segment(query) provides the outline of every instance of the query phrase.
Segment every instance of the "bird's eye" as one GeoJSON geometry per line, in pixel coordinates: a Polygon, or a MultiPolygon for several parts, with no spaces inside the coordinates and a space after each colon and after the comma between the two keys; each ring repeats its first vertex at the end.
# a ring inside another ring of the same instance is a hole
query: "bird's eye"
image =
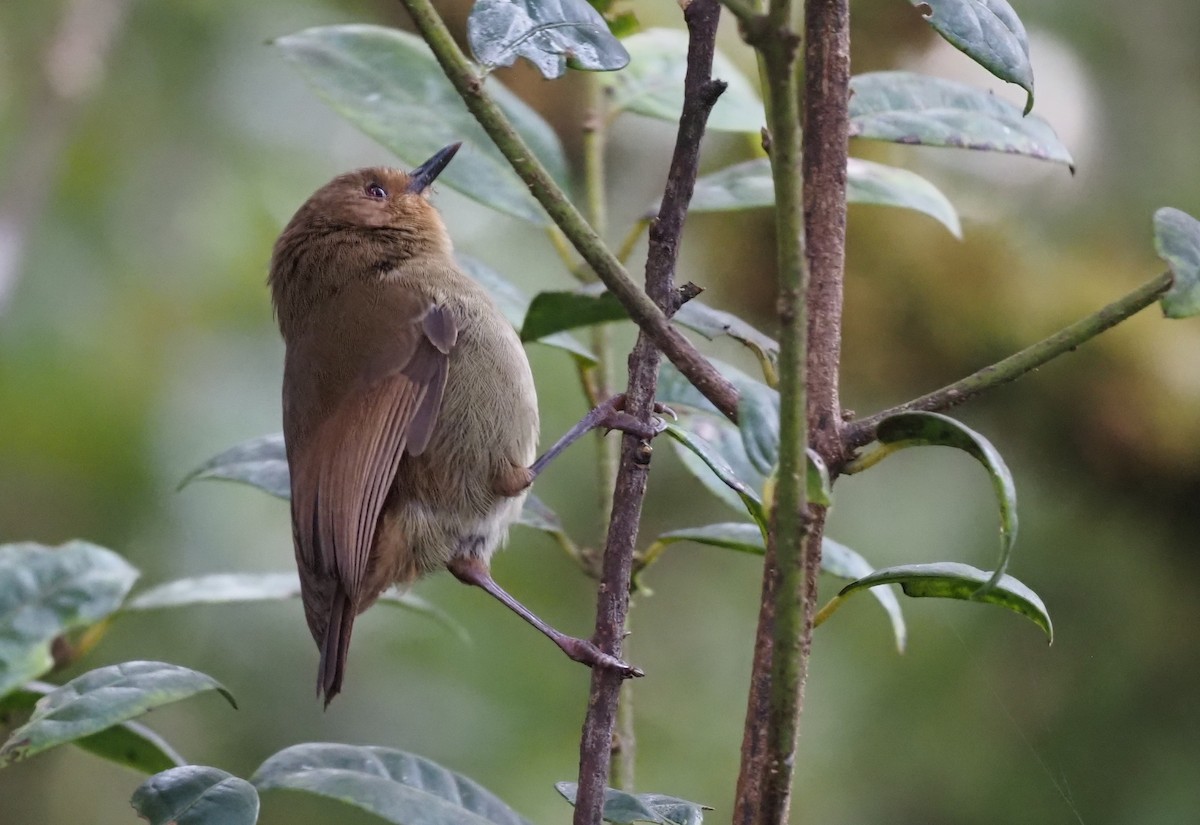
{"type": "Polygon", "coordinates": [[[384,200],[389,196],[387,192],[380,184],[371,182],[365,186],[365,193],[370,197],[375,199],[384,200]]]}

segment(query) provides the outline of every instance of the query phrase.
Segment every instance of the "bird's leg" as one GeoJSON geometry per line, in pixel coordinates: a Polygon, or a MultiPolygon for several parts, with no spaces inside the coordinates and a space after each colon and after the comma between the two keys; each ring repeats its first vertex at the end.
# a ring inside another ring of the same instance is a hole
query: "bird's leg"
{"type": "MultiPolygon", "coordinates": [[[[569,446],[592,429],[601,427],[611,430],[618,430],[648,440],[652,439],[665,429],[665,424],[660,419],[652,423],[646,423],[625,412],[625,393],[616,395],[596,406],[578,423],[566,433],[545,453],[537,459],[529,468],[531,483],[550,462],[569,446]]],[[[669,414],[674,417],[674,412],[664,405],[656,403],[655,412],[669,414]]]]}
{"type": "Polygon", "coordinates": [[[593,668],[598,667],[615,671],[625,678],[644,676],[642,671],[603,651],[590,641],[569,636],[550,626],[503,589],[492,578],[486,561],[474,555],[460,555],[451,559],[447,566],[451,573],[463,583],[480,587],[553,641],[569,658],[593,668]]]}

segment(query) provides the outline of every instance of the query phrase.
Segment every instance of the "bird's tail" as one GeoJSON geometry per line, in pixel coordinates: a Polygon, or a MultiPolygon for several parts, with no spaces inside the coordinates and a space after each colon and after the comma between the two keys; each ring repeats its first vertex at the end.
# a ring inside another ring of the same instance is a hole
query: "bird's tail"
{"type": "Polygon", "coordinates": [[[342,587],[338,586],[331,604],[324,635],[320,647],[320,659],[317,680],[317,696],[324,694],[324,704],[326,708],[332,700],[341,690],[354,620],[355,612],[348,595],[342,587]]]}

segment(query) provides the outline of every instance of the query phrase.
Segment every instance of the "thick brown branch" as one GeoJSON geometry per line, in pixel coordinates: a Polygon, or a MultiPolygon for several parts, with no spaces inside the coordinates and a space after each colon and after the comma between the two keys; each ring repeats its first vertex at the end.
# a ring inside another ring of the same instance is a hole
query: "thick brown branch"
{"type": "MultiPolygon", "coordinates": [[[[650,231],[650,243],[646,271],[646,293],[668,317],[678,305],[674,276],[682,230],[698,170],[700,145],[709,113],[725,85],[710,78],[720,9],[717,0],[691,0],[684,13],[690,36],[684,102],[676,143],[660,211],[650,231]]],[[[637,437],[624,436],[598,600],[595,642],[604,650],[619,656],[625,627],[634,553],[652,449],[637,437]]],[[[598,669],[593,671],[590,699],[581,742],[580,771],[574,818],[575,825],[596,825],[600,823],[621,682],[619,674],[598,669]]],[[[652,417],[660,355],[654,341],[643,330],[630,357],[626,411],[645,421],[652,417]]]]}

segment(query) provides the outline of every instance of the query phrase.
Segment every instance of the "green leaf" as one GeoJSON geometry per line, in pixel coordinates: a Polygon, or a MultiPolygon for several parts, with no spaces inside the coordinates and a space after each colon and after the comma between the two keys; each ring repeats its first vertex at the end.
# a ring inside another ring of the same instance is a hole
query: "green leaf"
{"type": "MultiPolygon", "coordinates": [[[[684,82],[687,67],[688,35],[677,29],[653,28],[629,37],[624,42],[631,58],[628,68],[618,73],[602,75],[596,79],[609,91],[608,107],[613,116],[626,111],[678,124],[682,109],[684,82]]],[[[718,51],[714,56],[713,77],[727,82],[726,89],[714,105],[707,124],[709,130],[758,133],[765,123],[763,105],[755,88],[728,58],[718,51]]]]}
{"type": "Polygon", "coordinates": [[[1019,17],[1005,0],[909,0],[913,5],[930,11],[924,17],[936,31],[952,45],[970,57],[998,78],[1017,85],[1026,90],[1028,96],[1024,113],[1028,114],[1034,104],[1034,80],[1026,31],[1019,17]]]}
{"type": "Polygon", "coordinates": [[[623,68],[630,62],[630,56],[623,45],[610,31],[607,22],[586,0],[477,0],[468,18],[467,36],[473,55],[487,69],[512,65],[518,57],[525,57],[546,79],[561,77],[567,68],[591,71],[611,71],[623,68]]]}
{"type": "MultiPolygon", "coordinates": [[[[839,578],[850,580],[859,579],[871,575],[875,569],[865,558],[849,547],[826,537],[822,540],[822,556],[821,571],[839,578]]],[[[906,647],[907,631],[901,608],[894,591],[890,586],[873,587],[870,592],[877,600],[887,614],[892,627],[897,651],[903,653],[906,647]]]]}
{"type": "MultiPolygon", "coordinates": [[[[765,554],[765,541],[763,532],[757,525],[743,522],[729,522],[674,530],[659,536],[655,544],[668,545],[682,540],[757,555],[765,554]]],[[[874,569],[866,559],[850,548],[827,537],[823,539],[821,571],[842,579],[859,579],[872,573],[874,569]]],[[[878,587],[870,591],[886,612],[891,622],[898,652],[903,652],[906,645],[906,627],[896,594],[888,587],[878,587]]]]}
{"type": "MultiPolygon", "coordinates": [[[[701,443],[692,446],[677,439],[677,451],[686,468],[712,492],[737,510],[746,507],[744,500],[711,466],[703,455],[692,448],[698,446],[715,453],[735,479],[750,489],[760,491],[767,487],[778,453],[778,392],[732,367],[713,358],[712,363],[739,391],[742,429],[728,421],[675,369],[666,364],[661,368],[657,400],[672,406],[679,416],[676,426],[691,433],[701,443]]],[[[828,471],[819,455],[811,449],[807,451],[807,500],[822,505],[831,504],[831,492],[828,471]]],[[[768,496],[755,494],[761,507],[768,496]]],[[[759,521],[753,510],[748,510],[752,517],[759,521]]]]}
{"type": "MultiPolygon", "coordinates": [[[[437,181],[484,205],[542,227],[550,224],[548,217],[470,113],[422,40],[413,34],[371,25],[343,25],[308,29],[273,41],[288,61],[295,65],[315,92],[342,116],[414,168],[453,141],[465,143],[451,164],[440,175],[437,181]]],[[[557,182],[565,188],[568,177],[562,146],[550,126],[531,108],[498,83],[490,83],[489,93],[557,182]]]]}
{"type": "Polygon", "coordinates": [[[56,547],[27,543],[0,545],[0,697],[47,672],[55,665],[50,646],[56,637],[102,620],[117,609],[139,575],[138,571],[113,552],[86,542],[75,541],[56,547]]]}
{"type": "MultiPolygon", "coordinates": [[[[225,451],[206,462],[187,476],[180,484],[180,489],[195,480],[213,479],[245,483],[285,500],[290,499],[290,479],[282,433],[275,433],[248,440],[225,451]]],[[[542,503],[529,494],[517,523],[542,529],[547,513],[554,514],[542,503]]],[[[557,537],[557,529],[544,530],[557,537]]]]}
{"type": "MultiPolygon", "coordinates": [[[[558,334],[563,330],[603,323],[628,320],[629,316],[618,298],[598,286],[569,291],[548,291],[537,294],[530,305],[520,332],[523,341],[545,341],[545,336],[558,334]]],[[[683,305],[672,320],[712,340],[722,336],[727,336],[750,348],[766,369],[773,371],[778,355],[778,343],[733,314],[712,308],[694,300],[683,305]]]]}
{"type": "Polygon", "coordinates": [[[683,305],[673,317],[673,321],[711,340],[727,336],[751,350],[759,362],[764,374],[774,379],[780,346],[777,342],[734,314],[713,308],[693,299],[683,305]]]}
{"type": "Polygon", "coordinates": [[[290,499],[290,479],[285,446],[282,433],[273,433],[245,441],[222,452],[202,464],[186,476],[179,484],[179,490],[194,481],[211,479],[237,482],[250,485],[282,499],[290,499]]]}
{"type": "Polygon", "coordinates": [[[540,292],[532,299],[520,330],[521,340],[526,342],[539,340],[548,335],[579,327],[628,319],[625,309],[614,295],[602,289],[585,288],[580,290],[540,292]]]}
{"type": "Polygon", "coordinates": [[[253,825],[258,820],[259,800],[257,792],[251,784],[225,771],[206,766],[188,765],[166,770],[151,777],[134,791],[130,802],[138,815],[153,825],[253,825]]]}
{"type": "Polygon", "coordinates": [[[765,541],[762,529],[756,524],[745,522],[725,522],[670,531],[659,536],[656,542],[666,545],[682,541],[689,541],[700,544],[756,555],[763,555],[765,551],[765,541]]]}
{"type": "MultiPolygon", "coordinates": [[[[299,598],[301,594],[298,574],[294,571],[284,573],[214,574],[176,580],[144,591],[124,606],[123,611],[139,611],[204,605],[277,601],[299,598]]],[[[464,641],[470,640],[464,627],[435,605],[411,593],[390,587],[379,596],[379,603],[392,605],[432,619],[464,641]]]]}
{"type": "Polygon", "coordinates": [[[92,735],[158,707],[210,690],[217,690],[236,708],[232,695],[215,680],[205,674],[184,667],[159,662],[133,661],[92,670],[55,689],[39,700],[29,721],[14,732],[0,750],[0,766],[27,758],[50,748],[92,735]]]}
{"type": "Polygon", "coordinates": [[[640,24],[634,12],[626,8],[621,0],[588,0],[589,4],[603,16],[613,35],[620,38],[624,38],[639,30],[640,24]]]}
{"type": "Polygon", "coordinates": [[[739,452],[728,448],[730,431],[733,438],[740,447],[740,436],[734,427],[721,428],[721,423],[708,416],[699,415],[686,417],[681,413],[679,422],[667,424],[665,433],[685,449],[679,451],[686,467],[709,489],[734,507],[741,506],[765,531],[767,524],[767,515],[757,489],[750,486],[740,477],[725,459],[721,448],[714,445],[709,439],[720,439],[727,452],[735,455],[739,452]],[[737,496],[732,501],[721,485],[732,491],[737,496]]]}
{"type": "MultiPolygon", "coordinates": [[[[530,300],[521,290],[489,266],[474,258],[458,253],[457,258],[464,271],[487,290],[501,311],[516,330],[520,331],[529,308],[530,300]]],[[[598,362],[596,356],[576,339],[565,333],[556,333],[540,337],[537,343],[566,351],[586,365],[593,365],[598,362]]]]}
{"type": "Polygon", "coordinates": [[[1173,275],[1173,283],[1161,300],[1164,313],[1168,318],[1182,318],[1200,314],[1200,222],[1188,214],[1173,208],[1161,208],[1154,214],[1155,247],[1158,254],[1168,263],[1173,275]]]}
{"type": "Polygon", "coordinates": [[[757,385],[758,391],[751,391],[740,394],[738,408],[738,428],[748,460],[762,474],[769,475],[778,462],[780,434],[780,402],[778,393],[762,385],[757,385]]]}
{"type": "MultiPolygon", "coordinates": [[[[185,764],[185,760],[163,739],[150,728],[135,722],[125,722],[72,742],[76,746],[97,756],[146,774],[152,774],[176,766],[185,764]]],[[[37,701],[58,687],[42,682],[31,682],[0,700],[0,724],[4,724],[11,714],[26,714],[32,711],[37,701]]]]}
{"type": "MultiPolygon", "coordinates": [[[[628,320],[629,316],[618,299],[599,285],[568,291],[548,291],[537,294],[529,306],[519,335],[523,341],[547,341],[546,337],[561,334],[563,330],[603,323],[628,320]]],[[[712,340],[725,335],[751,349],[767,371],[773,373],[778,354],[778,343],[732,313],[711,308],[698,301],[692,300],[682,306],[673,318],[675,322],[712,340]]]]}
{"type": "Polygon", "coordinates": [[[863,589],[883,584],[899,583],[905,594],[911,597],[930,597],[982,602],[1004,607],[1027,617],[1043,630],[1052,643],[1053,627],[1048,613],[1040,597],[1026,585],[1009,575],[1003,575],[993,584],[994,574],[963,564],[951,562],[907,565],[881,569],[844,587],[838,597],[844,597],[863,589]]]}
{"type": "Polygon", "coordinates": [[[390,748],[321,743],[310,743],[289,747],[269,757],[250,779],[259,790],[286,789],[308,792],[347,803],[367,811],[398,825],[486,825],[531,825],[501,800],[474,781],[421,757],[390,748]]]}
{"type": "MultiPolygon", "coordinates": [[[[939,221],[956,237],[961,238],[961,224],[956,210],[943,193],[923,177],[907,170],[850,157],[847,168],[847,199],[849,203],[879,205],[905,208],[920,212],[939,221]]],[[[770,166],[768,158],[760,158],[731,166],[697,179],[690,212],[714,212],[773,207],[775,200],[770,166]]]]}
{"type": "MultiPolygon", "coordinates": [[[[603,820],[620,825],[641,821],[659,823],[663,825],[701,825],[704,811],[713,809],[703,805],[667,795],[652,793],[633,794],[607,787],[604,793],[604,802],[601,815],[603,820]]],[[[554,786],[564,798],[574,806],[579,785],[574,782],[558,782],[554,786]]]]}
{"type": "Polygon", "coordinates": [[[941,414],[929,412],[908,412],[889,417],[880,423],[877,433],[877,440],[892,452],[910,446],[931,445],[952,447],[966,452],[982,464],[991,477],[1000,510],[1001,552],[992,584],[999,580],[1006,570],[1017,533],[1016,491],[1012,476],[1000,454],[986,438],[955,419],[941,414]]]}
{"type": "Polygon", "coordinates": [[[851,79],[852,94],[849,105],[851,121],[850,136],[907,144],[952,147],[1007,153],[1062,163],[1074,168],[1072,158],[1048,123],[1036,115],[1023,116],[1021,109],[987,92],[964,84],[909,72],[891,71],[862,74],[851,79]]]}

